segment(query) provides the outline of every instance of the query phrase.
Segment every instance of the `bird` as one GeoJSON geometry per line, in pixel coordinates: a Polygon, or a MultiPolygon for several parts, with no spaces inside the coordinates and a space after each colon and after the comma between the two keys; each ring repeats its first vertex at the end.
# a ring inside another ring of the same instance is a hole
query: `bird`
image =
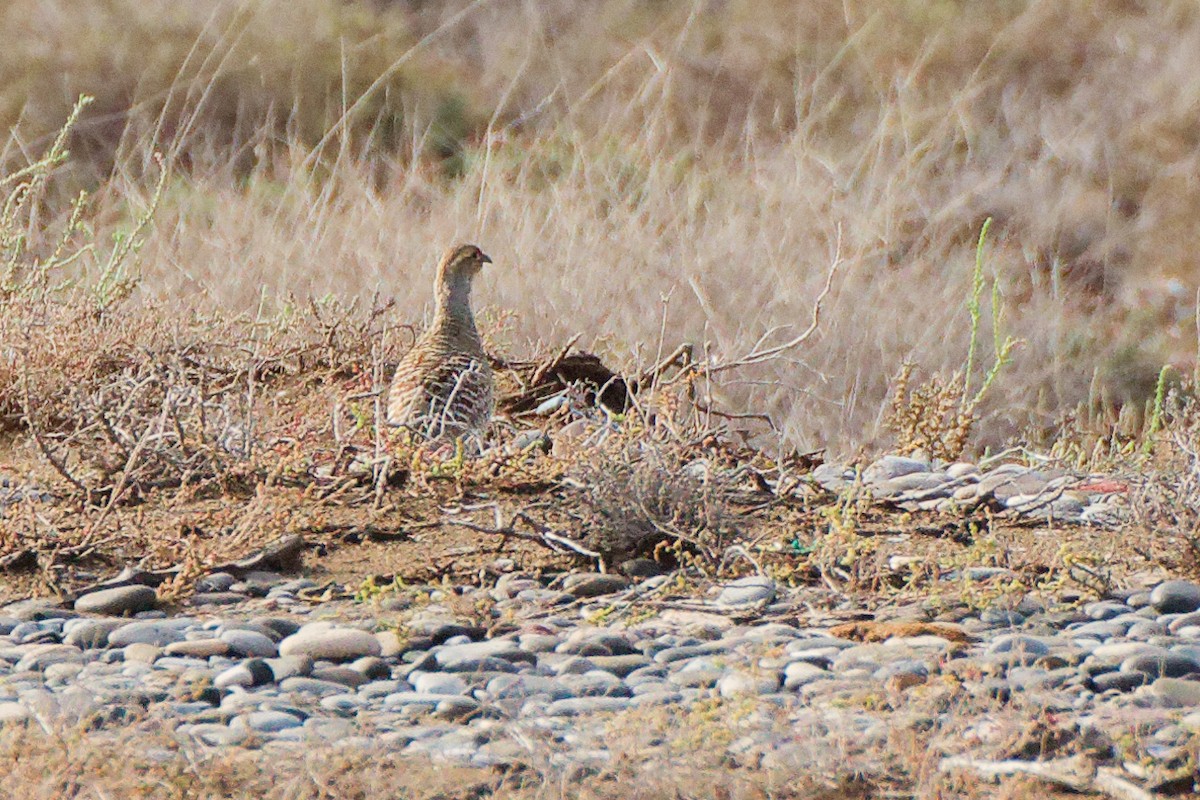
{"type": "Polygon", "coordinates": [[[387,398],[387,421],[391,426],[405,427],[426,441],[472,440],[476,443],[491,420],[495,407],[493,374],[476,325],[470,299],[472,280],[492,259],[476,245],[464,244],[448,248],[438,264],[435,282],[435,312],[432,324],[417,340],[398,365],[387,398]]]}

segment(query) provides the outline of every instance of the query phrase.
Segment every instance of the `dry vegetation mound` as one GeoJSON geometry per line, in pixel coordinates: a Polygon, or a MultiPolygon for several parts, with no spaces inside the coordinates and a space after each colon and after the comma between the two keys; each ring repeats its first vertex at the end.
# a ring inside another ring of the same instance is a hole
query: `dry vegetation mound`
{"type": "MultiPolygon", "coordinates": [[[[969,335],[970,247],[986,217],[995,218],[987,269],[998,285],[991,319],[1002,313],[1021,341],[1006,379],[981,406],[975,444],[1051,436],[1069,419],[1103,436],[1124,407],[1136,427],[1161,365],[1194,356],[1195,175],[1200,149],[1194,137],[1200,21],[1191,4],[1005,2],[978,9],[958,3],[724,2],[359,2],[44,3],[8,3],[2,16],[11,44],[0,58],[0,123],[11,132],[2,160],[20,167],[52,137],[80,93],[96,96],[67,143],[76,156],[57,185],[65,198],[80,184],[96,191],[96,241],[127,232],[158,176],[151,154],[165,153],[169,171],[153,233],[145,242],[141,291],[177,303],[242,311],[300,296],[393,294],[407,320],[425,307],[429,255],[458,237],[481,241],[499,265],[480,299],[508,311],[493,338],[518,350],[583,332],[585,348],[623,365],[656,346],[693,342],[717,361],[789,336],[785,328],[804,318],[838,244],[845,267],[819,335],[799,358],[777,359],[719,387],[731,405],[770,413],[790,442],[845,451],[879,441],[889,379],[906,359],[935,372],[960,368],[969,335]]],[[[43,208],[39,223],[61,228],[69,202],[43,208]]]]}
{"type": "MultiPolygon", "coordinates": [[[[182,8],[86,1],[82,5],[14,4],[3,13],[19,36],[0,62],[0,113],[9,125],[0,244],[4,261],[0,406],[11,468],[34,476],[68,503],[49,516],[28,508],[13,517],[5,555],[40,568],[32,583],[66,591],[131,561],[181,577],[236,557],[268,536],[305,531],[362,542],[407,539],[451,510],[493,513],[493,524],[459,518],[457,528],[554,550],[542,566],[584,556],[615,565],[633,556],[697,564],[714,573],[759,558],[739,543],[805,548],[796,531],[823,526],[819,505],[791,496],[814,448],[846,453],[895,435],[897,448],[951,459],[1020,436],[1078,467],[1194,469],[1189,376],[1161,370],[1163,362],[1194,356],[1188,260],[1176,252],[1192,203],[1187,183],[1167,179],[1196,167],[1189,66],[1200,21],[1186,5],[1004,3],[970,15],[957,5],[614,3],[201,3],[182,8]],[[381,422],[380,392],[416,331],[429,294],[431,253],[462,238],[484,243],[496,262],[480,285],[485,337],[506,388],[497,449],[488,460],[437,460],[393,442],[381,422]],[[1049,32],[1073,25],[1088,45],[1065,50],[1049,32]],[[514,431],[532,421],[552,434],[530,449],[514,431]],[[543,416],[560,400],[588,425],[567,435],[571,413],[543,416]],[[1176,25],[1171,38],[1155,27],[1164,14],[1176,25]]],[[[1194,535],[1190,483],[1148,487],[1143,521],[1194,535]]],[[[857,543],[787,567],[809,580],[826,564],[863,561],[857,543]]],[[[452,556],[422,563],[421,578],[470,573],[488,561],[452,556]]],[[[864,586],[892,581],[856,565],[864,586]]],[[[853,541],[861,529],[841,518],[833,527],[853,541]]],[[[357,565],[385,577],[404,569],[357,565]]]]}

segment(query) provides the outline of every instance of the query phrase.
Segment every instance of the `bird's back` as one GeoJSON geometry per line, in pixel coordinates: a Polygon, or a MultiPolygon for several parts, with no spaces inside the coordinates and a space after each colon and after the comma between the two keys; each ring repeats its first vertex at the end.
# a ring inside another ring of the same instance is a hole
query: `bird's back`
{"type": "Polygon", "coordinates": [[[387,415],[389,424],[407,427],[426,439],[443,439],[476,434],[482,431],[490,421],[494,408],[493,375],[474,325],[468,328],[442,323],[423,334],[399,364],[388,396],[387,415]]]}

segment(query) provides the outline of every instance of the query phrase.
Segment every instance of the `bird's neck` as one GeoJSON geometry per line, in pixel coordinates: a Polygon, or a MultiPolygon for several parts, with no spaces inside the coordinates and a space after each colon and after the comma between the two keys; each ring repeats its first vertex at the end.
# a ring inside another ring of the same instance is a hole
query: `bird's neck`
{"type": "Polygon", "coordinates": [[[445,282],[438,286],[433,328],[442,334],[456,338],[464,336],[477,340],[479,338],[470,303],[471,284],[469,279],[459,279],[445,282]]]}

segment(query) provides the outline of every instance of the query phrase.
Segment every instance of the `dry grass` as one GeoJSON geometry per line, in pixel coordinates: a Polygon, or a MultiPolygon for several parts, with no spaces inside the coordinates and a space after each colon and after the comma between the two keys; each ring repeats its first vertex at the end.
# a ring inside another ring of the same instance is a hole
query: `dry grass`
{"type": "MultiPolygon", "coordinates": [[[[673,542],[725,577],[746,569],[728,543],[775,576],[875,603],[962,592],[940,578],[963,565],[1003,565],[1016,575],[1010,585],[969,589],[980,607],[1029,590],[1093,595],[1137,572],[1194,570],[1197,518],[1195,415],[1182,400],[1143,419],[1162,365],[1196,358],[1195,268],[1199,15],[1190,3],[1082,2],[927,3],[577,0],[157,2],[20,0],[0,12],[10,44],[0,56],[0,124],[11,132],[0,154],[8,199],[1,210],[0,410],[6,468],[51,486],[53,504],[17,503],[0,521],[5,595],[72,591],[132,563],[158,572],[165,593],[183,600],[189,578],[281,534],[302,532],[321,556],[306,565],[339,586],[352,577],[483,580],[499,554],[534,572],[580,561],[539,547],[539,534],[574,531],[613,558],[673,542]],[[570,338],[634,376],[689,341],[699,362],[626,419],[626,432],[652,431],[650,451],[619,440],[600,466],[583,454],[501,453],[481,462],[437,461],[388,439],[376,398],[427,309],[434,256],[453,240],[478,241],[496,260],[477,287],[490,349],[503,356],[540,358],[570,338]],[[798,490],[791,452],[823,446],[840,455],[882,447],[898,433],[901,447],[957,457],[1022,436],[1077,466],[1153,472],[1133,499],[1140,526],[1123,534],[998,524],[992,519],[900,519],[798,490]],[[756,503],[737,508],[735,489],[685,471],[699,456],[718,464],[709,436],[711,421],[751,430],[770,451],[739,462],[756,503]],[[834,285],[813,338],[733,370],[739,358],[790,340],[805,324],[834,264],[834,285]],[[96,96],[65,139],[52,144],[80,93],[96,96]],[[893,383],[903,363],[919,364],[927,384],[893,383]],[[986,218],[996,220],[979,259],[975,246],[986,218]]],[[[952,712],[936,743],[923,727],[900,728],[872,749],[768,769],[711,752],[668,772],[631,758],[584,780],[534,768],[507,774],[426,769],[384,756],[317,755],[267,770],[257,752],[220,765],[161,738],[94,743],[64,731],[4,737],[0,787],[22,796],[345,797],[746,797],[1021,796],[935,771],[934,756],[980,708],[933,697],[931,708],[952,712]]],[[[622,719],[613,736],[654,728],[654,721],[622,719]]]]}
{"type": "Polygon", "coordinates": [[[1010,328],[1022,338],[1008,378],[984,404],[972,447],[1001,442],[1024,429],[1043,436],[1076,407],[1092,408],[1096,428],[1122,405],[1142,406],[1161,363],[1193,356],[1191,281],[1195,194],[1188,181],[1200,152],[1190,137],[1200,89],[1192,78],[1200,21],[1186,2],[1152,10],[1133,4],[1014,2],[962,14],[957,4],[665,3],[653,9],[626,2],[383,4],[210,2],[171,10],[94,0],[86,11],[49,4],[9,8],[10,29],[30,30],[2,63],[4,119],[20,123],[8,149],[10,162],[57,126],[80,90],[101,96],[73,140],[87,175],[100,176],[96,232],[103,241],[147,195],[148,153],[167,151],[175,170],[144,253],[144,293],[242,310],[285,294],[392,295],[408,319],[425,308],[431,256],[456,238],[479,240],[497,259],[480,299],[514,313],[501,338],[517,349],[583,332],[583,344],[628,364],[657,348],[667,294],[665,345],[708,342],[712,358],[730,360],[766,334],[805,318],[841,229],[845,267],[818,338],[800,351],[727,381],[715,391],[739,407],[769,410],[790,442],[845,451],[881,440],[889,377],[905,359],[948,373],[963,365],[972,243],[985,216],[997,218],[988,260],[1010,328]],[[345,128],[334,124],[361,97],[345,128]],[[1064,29],[1079,46],[1062,47],[1064,29]],[[437,116],[454,106],[457,122],[437,116]]]}
{"type": "MultiPolygon", "coordinates": [[[[1080,755],[1086,763],[1140,758],[1147,743],[1135,726],[1084,733],[1048,717],[1035,699],[996,700],[972,694],[950,673],[908,690],[850,690],[842,693],[836,706],[792,719],[751,698],[715,699],[685,709],[655,708],[612,714],[595,740],[612,751],[611,760],[588,767],[564,765],[559,756],[576,746],[530,731],[519,737],[489,737],[513,762],[503,769],[470,768],[400,756],[393,750],[354,746],[241,748],[217,751],[172,736],[152,720],[134,720],[130,727],[105,726],[86,734],[83,728],[46,723],[7,729],[0,746],[0,792],[28,798],[210,798],[283,800],[396,797],[445,800],[493,797],[517,800],[686,798],[690,800],[865,800],[899,796],[918,797],[1003,798],[1029,796],[1059,797],[1048,786],[1016,777],[991,786],[968,770],[942,771],[942,758],[967,753],[985,758],[1062,759],[1080,755]],[[775,754],[751,747],[732,757],[726,749],[737,737],[753,731],[771,731],[783,745],[775,754]],[[865,733],[859,728],[868,715],[888,722],[865,733]]],[[[1098,797],[1082,791],[1071,797],[1098,797]]]]}

